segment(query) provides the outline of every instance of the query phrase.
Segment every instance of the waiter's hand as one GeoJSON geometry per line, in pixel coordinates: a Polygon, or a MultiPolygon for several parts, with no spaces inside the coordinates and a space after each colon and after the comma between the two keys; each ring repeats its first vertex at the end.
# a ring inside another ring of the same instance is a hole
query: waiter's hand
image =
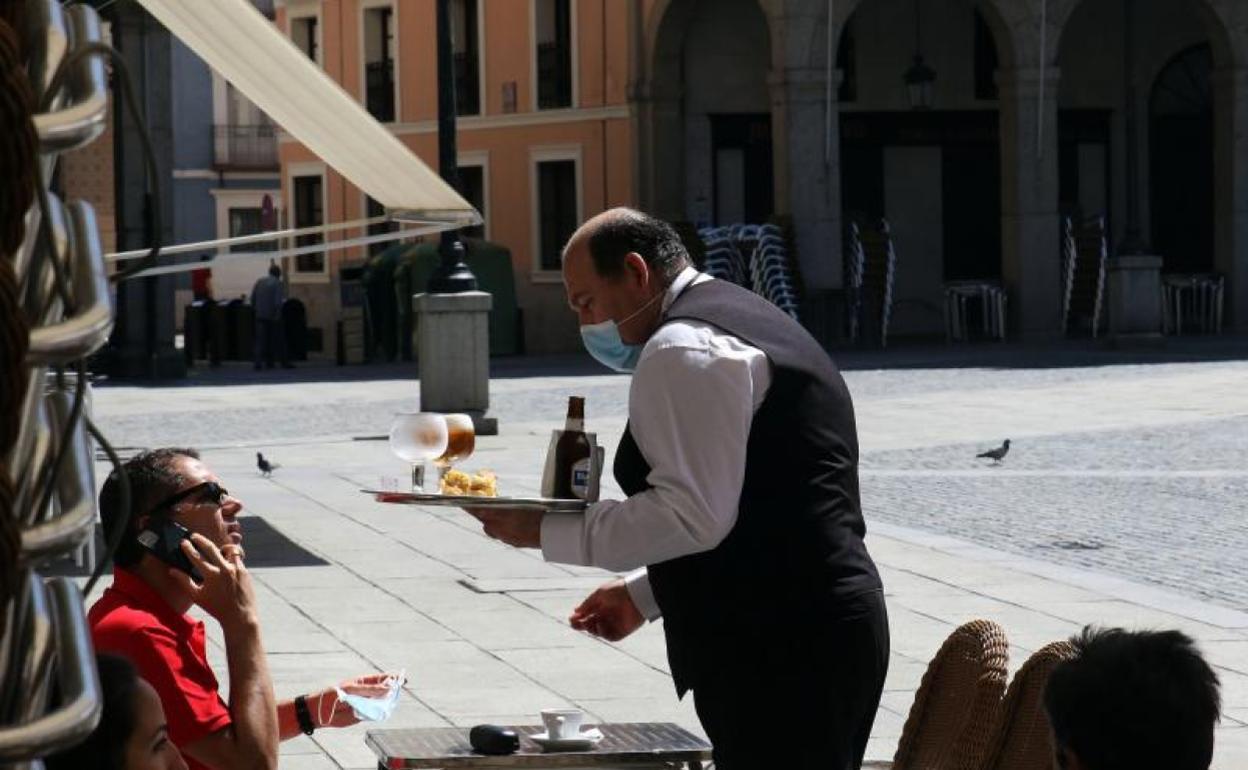
{"type": "Polygon", "coordinates": [[[544,512],[527,509],[499,509],[465,508],[467,512],[482,522],[484,531],[489,537],[500,540],[514,547],[525,548],[538,548],[541,544],[541,526],[544,512]]]}
{"type": "Polygon", "coordinates": [[[599,587],[574,610],[569,620],[573,628],[613,642],[625,638],[644,624],[645,619],[634,603],[623,579],[616,578],[599,587]]]}

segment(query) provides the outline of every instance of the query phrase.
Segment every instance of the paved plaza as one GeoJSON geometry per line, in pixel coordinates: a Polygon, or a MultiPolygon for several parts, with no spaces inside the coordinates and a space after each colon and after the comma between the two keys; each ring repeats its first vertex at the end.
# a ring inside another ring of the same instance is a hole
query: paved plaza
{"type": "MultiPolygon", "coordinates": [[[[881,567],[889,602],[894,654],[868,757],[890,758],[926,663],[955,625],[981,616],[1002,623],[1011,641],[1011,669],[1046,642],[1068,636],[1087,623],[1182,629],[1196,638],[1222,678],[1224,710],[1214,767],[1228,770],[1248,765],[1248,523],[1248,363],[1159,354],[1145,361],[1126,355],[1066,351],[1055,358],[1008,351],[984,359],[951,354],[846,355],[847,377],[858,410],[868,545],[881,567]],[[1013,448],[1000,467],[974,456],[1009,437],[1013,448]]],[[[406,668],[410,682],[389,727],[533,723],[540,708],[574,703],[601,721],[674,721],[700,733],[691,702],[676,701],[657,624],[614,646],[575,632],[565,622],[570,610],[608,575],[597,570],[546,564],[536,552],[514,550],[483,537],[475,521],[460,511],[379,505],[357,491],[406,474],[383,440],[394,411],[419,406],[418,385],[402,366],[253,374],[249,368],[209,372],[173,386],[101,385],[95,390],[93,409],[101,428],[119,446],[195,445],[247,507],[243,522],[279,698],[370,670],[406,668]],[[283,467],[262,479],[254,465],[257,448],[283,467]]],[[[549,430],[561,424],[568,394],[587,396],[587,423],[610,448],[623,430],[628,382],[578,358],[539,362],[498,361],[490,397],[501,435],[480,439],[467,468],[496,470],[504,494],[536,493],[549,430]]],[[[283,768],[373,768],[361,726],[283,743],[283,768]]],[[[227,670],[219,638],[210,622],[211,656],[220,673],[227,670]]],[[[609,479],[603,494],[619,494],[609,479]]]]}

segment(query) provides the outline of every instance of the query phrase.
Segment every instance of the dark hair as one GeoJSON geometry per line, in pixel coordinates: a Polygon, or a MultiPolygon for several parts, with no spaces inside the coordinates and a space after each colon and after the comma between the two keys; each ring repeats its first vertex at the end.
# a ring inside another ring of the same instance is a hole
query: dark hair
{"type": "Polygon", "coordinates": [[[134,731],[136,719],[135,700],[139,679],[135,666],[126,658],[111,654],[101,653],[96,656],[103,701],[102,715],[96,728],[83,742],[45,759],[46,770],[124,770],[126,745],[134,731]]]}
{"type": "Polygon", "coordinates": [[[280,267],[276,263],[271,263],[268,269],[268,274],[273,277],[280,277],[281,273],[280,267]]]}
{"type": "Polygon", "coordinates": [[[595,224],[588,240],[588,246],[597,274],[613,279],[623,273],[626,254],[632,252],[639,254],[665,285],[671,282],[683,269],[691,264],[689,255],[677,231],[667,222],[632,209],[620,209],[595,224]]]}
{"type": "MultiPolygon", "coordinates": [[[[144,551],[136,541],[139,517],[153,512],[149,510],[163,499],[176,492],[186,482],[186,478],[176,470],[176,460],[185,457],[200,459],[195,449],[169,447],[143,452],[126,461],[124,468],[130,483],[131,501],[129,516],[125,523],[127,531],[121,538],[112,560],[116,566],[127,567],[138,563],[144,551]]],[[[121,510],[120,482],[115,471],[106,479],[99,496],[100,515],[106,540],[122,525],[125,512],[121,510]]]]}
{"type": "Polygon", "coordinates": [[[1131,770],[1148,766],[1175,770],[1207,770],[1212,760],[1214,726],[1220,714],[1219,682],[1216,674],[1196,649],[1191,638],[1178,631],[1129,631],[1088,627],[1071,640],[1077,650],[1077,656],[1054,668],[1045,688],[1044,705],[1052,727],[1057,751],[1069,750],[1089,770],[1131,770]]]}

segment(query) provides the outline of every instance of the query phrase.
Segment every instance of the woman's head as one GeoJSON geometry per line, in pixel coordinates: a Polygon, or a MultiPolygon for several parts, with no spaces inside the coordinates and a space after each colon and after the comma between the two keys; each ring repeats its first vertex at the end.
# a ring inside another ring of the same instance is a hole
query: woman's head
{"type": "Polygon", "coordinates": [[[103,712],[98,726],[84,742],[45,761],[49,770],[187,770],[187,765],[168,737],[163,709],[156,691],[139,676],[131,663],[123,657],[107,654],[98,654],[97,661],[103,701],[103,712]]]}

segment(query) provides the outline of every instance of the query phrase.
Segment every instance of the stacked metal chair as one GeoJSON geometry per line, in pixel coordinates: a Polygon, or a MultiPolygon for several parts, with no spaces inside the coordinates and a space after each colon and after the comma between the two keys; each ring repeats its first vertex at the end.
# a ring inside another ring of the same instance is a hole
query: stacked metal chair
{"type": "Polygon", "coordinates": [[[1077,324],[1083,324],[1088,327],[1093,338],[1097,337],[1102,323],[1108,256],[1108,246],[1104,217],[1097,216],[1077,226],[1070,216],[1063,219],[1063,306],[1061,320],[1063,335],[1077,324]]]}
{"type": "Polygon", "coordinates": [[[844,281],[846,300],[847,337],[851,344],[858,342],[861,323],[862,293],[863,289],[865,258],[859,227],[856,222],[851,221],[848,226],[845,246],[843,251],[844,281]]]}
{"type": "Polygon", "coordinates": [[[746,281],[746,260],[738,247],[732,227],[704,228],[698,233],[706,245],[705,271],[714,277],[744,286],[746,281]]]}
{"type": "Polygon", "coordinates": [[[65,7],[55,0],[0,3],[0,193],[0,767],[42,768],[41,756],[83,740],[96,726],[102,705],[81,591],[70,578],[43,578],[44,566],[75,552],[93,535],[97,517],[85,358],[103,346],[113,325],[110,292],[94,211],[85,201],[63,203],[48,188],[60,154],[93,141],[104,130],[109,103],[104,63],[90,48],[102,39],[96,11],[80,5],[65,7]]]}
{"type": "Polygon", "coordinates": [[[798,303],[794,277],[786,243],[780,228],[772,223],[758,226],[756,245],[750,260],[752,289],[794,318],[798,318],[798,303]]]}
{"type": "Polygon", "coordinates": [[[798,312],[798,296],[796,282],[783,233],[775,224],[753,225],[738,224],[729,226],[700,229],[699,234],[706,246],[705,271],[718,278],[731,281],[750,289],[796,319],[798,312]]]}
{"type": "Polygon", "coordinates": [[[897,258],[888,221],[881,220],[877,229],[861,229],[858,241],[863,252],[859,309],[859,323],[865,325],[877,334],[881,348],[886,347],[891,319],[897,258]]]}
{"type": "Polygon", "coordinates": [[[1220,334],[1222,325],[1225,280],[1223,276],[1213,273],[1171,274],[1163,276],[1163,292],[1164,326],[1166,333],[1180,335],[1184,333],[1184,328],[1207,334],[1220,334]]]}

